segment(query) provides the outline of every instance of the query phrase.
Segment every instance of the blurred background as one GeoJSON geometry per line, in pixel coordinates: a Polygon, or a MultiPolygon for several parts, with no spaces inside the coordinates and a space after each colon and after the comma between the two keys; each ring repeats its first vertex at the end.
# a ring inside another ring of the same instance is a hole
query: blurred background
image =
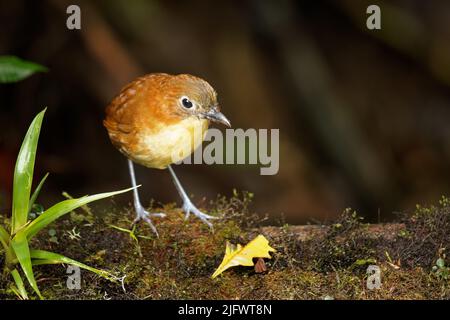
{"type": "MultiPolygon", "coordinates": [[[[350,205],[372,221],[388,221],[394,212],[412,209],[416,203],[434,203],[443,194],[450,194],[450,1],[401,1],[168,1],[144,0],[65,1],[61,0],[23,1],[0,0],[0,55],[15,55],[47,66],[50,72],[35,75],[20,83],[0,85],[0,212],[8,211],[15,159],[25,132],[34,115],[48,105],[39,143],[35,180],[50,172],[41,202],[46,203],[60,198],[63,190],[75,196],[113,190],[130,185],[125,158],[111,145],[102,123],[104,109],[120,88],[138,76],[151,72],[189,73],[205,78],[217,89],[222,109],[236,128],[280,128],[280,170],[276,176],[260,176],[258,166],[233,165],[186,165],[174,167],[181,181],[196,203],[216,198],[217,194],[231,195],[234,188],[255,193],[252,211],[291,223],[331,219],[350,205]],[[366,7],[374,3],[381,7],[382,30],[366,29],[366,7]],[[68,30],[66,7],[74,3],[81,7],[82,30],[68,30]]],[[[157,203],[180,202],[168,172],[140,167],[137,171],[143,203],[155,199],[157,203]]],[[[116,197],[116,202],[123,206],[130,203],[131,195],[116,197]]]]}

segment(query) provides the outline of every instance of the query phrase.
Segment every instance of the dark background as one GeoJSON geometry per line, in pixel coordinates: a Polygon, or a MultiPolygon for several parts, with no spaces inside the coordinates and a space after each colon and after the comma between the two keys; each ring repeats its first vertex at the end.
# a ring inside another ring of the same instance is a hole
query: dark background
{"type": "MultiPolygon", "coordinates": [[[[40,141],[35,176],[36,181],[47,171],[51,173],[40,200],[45,203],[62,198],[61,192],[66,191],[75,196],[118,189],[130,185],[125,158],[111,146],[102,122],[104,108],[121,87],[138,76],[151,72],[190,73],[206,79],[217,89],[222,108],[235,128],[280,128],[280,172],[274,176],[260,176],[256,166],[183,165],[175,168],[188,192],[195,195],[194,202],[215,198],[217,194],[231,195],[233,187],[255,193],[253,211],[292,223],[333,217],[346,207],[351,206],[373,220],[389,220],[395,211],[412,209],[416,203],[435,202],[441,195],[450,193],[450,1],[169,1],[120,0],[112,1],[1,1],[0,5],[0,54],[12,54],[47,66],[49,71],[16,84],[0,85],[0,209],[8,213],[14,163],[22,139],[31,120],[44,106],[48,106],[40,141]],[[378,4],[382,11],[382,30],[369,31],[366,27],[366,9],[369,4],[378,4]],[[69,4],[79,4],[82,14],[82,30],[68,30],[66,9],[69,4]]],[[[160,203],[179,201],[168,172],[141,168],[138,172],[143,202],[148,203],[153,198],[160,203]]],[[[123,205],[129,202],[131,194],[115,198],[123,205]]]]}

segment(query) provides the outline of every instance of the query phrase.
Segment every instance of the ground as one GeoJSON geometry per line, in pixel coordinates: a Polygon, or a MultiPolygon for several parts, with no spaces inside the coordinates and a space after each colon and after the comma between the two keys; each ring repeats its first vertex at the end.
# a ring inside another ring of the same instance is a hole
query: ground
{"type": "MultiPolygon", "coordinates": [[[[111,282],[87,271],[82,271],[81,290],[68,290],[66,283],[67,279],[66,266],[55,265],[34,267],[38,284],[45,298],[50,299],[450,299],[450,270],[446,265],[445,249],[450,243],[450,201],[444,197],[437,206],[418,207],[414,213],[401,215],[397,223],[381,224],[367,224],[352,210],[346,209],[337,221],[328,225],[280,226],[264,226],[264,221],[248,211],[251,194],[245,193],[228,199],[221,197],[210,203],[202,203],[209,213],[224,216],[215,223],[213,232],[194,216],[185,222],[181,210],[173,205],[164,206],[167,218],[154,220],[161,236],[157,239],[145,224],[140,224],[135,231],[137,241],[127,233],[116,228],[129,229],[133,214],[132,209],[100,209],[88,208],[80,209],[55,223],[33,240],[32,246],[60,253],[93,266],[113,272],[124,281],[111,282]],[[252,267],[233,267],[214,279],[209,278],[222,260],[226,242],[246,244],[258,234],[263,234],[277,251],[266,262],[267,272],[257,274],[252,267]],[[381,287],[377,289],[367,289],[367,269],[370,264],[380,267],[381,287]]],[[[9,278],[0,278],[0,299],[16,299],[8,289],[9,278]]]]}

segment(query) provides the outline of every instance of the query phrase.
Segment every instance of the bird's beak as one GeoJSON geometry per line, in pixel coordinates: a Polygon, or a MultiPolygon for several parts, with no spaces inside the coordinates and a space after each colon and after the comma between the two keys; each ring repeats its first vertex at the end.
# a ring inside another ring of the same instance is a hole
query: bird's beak
{"type": "Polygon", "coordinates": [[[225,115],[220,112],[216,111],[212,111],[204,114],[205,118],[210,120],[214,122],[221,123],[227,126],[227,127],[231,127],[231,123],[230,122],[225,116],[225,115]]]}

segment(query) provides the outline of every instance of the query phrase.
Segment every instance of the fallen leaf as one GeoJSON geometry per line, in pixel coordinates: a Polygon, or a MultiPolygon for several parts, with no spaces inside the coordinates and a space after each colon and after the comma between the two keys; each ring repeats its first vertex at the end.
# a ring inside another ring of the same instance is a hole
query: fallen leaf
{"type": "Polygon", "coordinates": [[[268,241],[263,235],[259,235],[244,247],[239,244],[235,246],[227,242],[226,246],[225,255],[221,264],[216,270],[212,276],[213,279],[226,270],[231,267],[240,265],[245,266],[254,266],[253,258],[271,258],[269,251],[270,252],[275,252],[275,249],[269,246],[268,241]]]}

